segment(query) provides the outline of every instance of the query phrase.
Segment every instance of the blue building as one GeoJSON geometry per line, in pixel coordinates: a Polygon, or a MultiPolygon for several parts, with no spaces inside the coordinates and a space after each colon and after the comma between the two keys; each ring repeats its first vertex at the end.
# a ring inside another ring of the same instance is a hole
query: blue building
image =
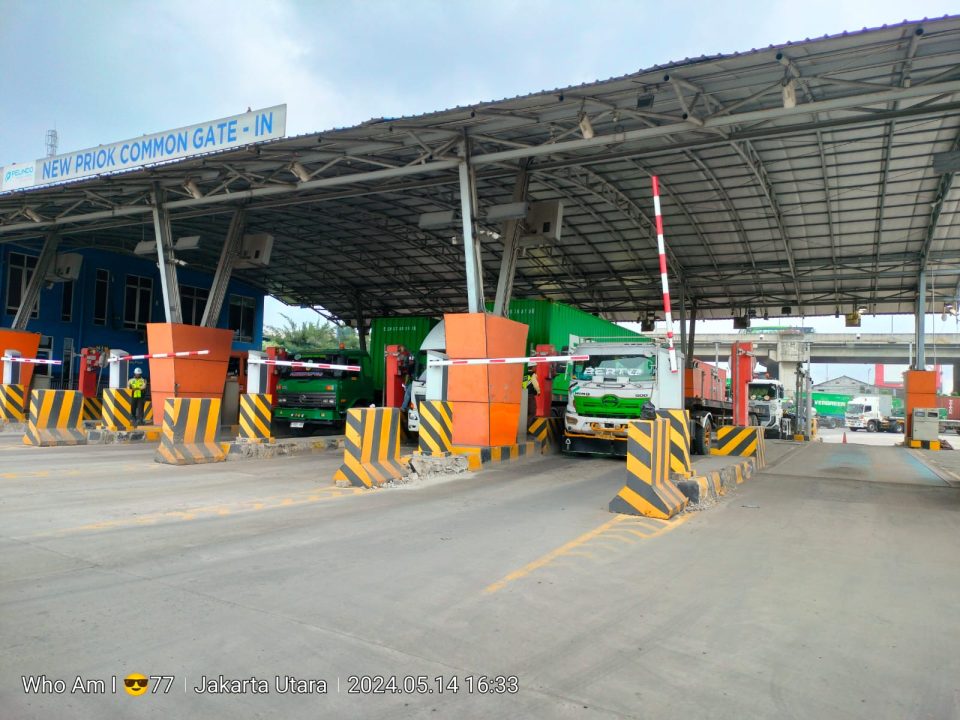
{"type": "MultiPolygon", "coordinates": [[[[39,357],[65,360],[63,367],[37,366],[36,374],[50,377],[51,387],[69,387],[76,381],[77,365],[73,356],[83,347],[100,346],[123,349],[131,354],[147,353],[146,323],[165,321],[160,276],[156,261],[150,258],[94,249],[61,250],[83,256],[78,280],[48,283],[41,291],[38,304],[25,329],[42,334],[39,357]]],[[[235,350],[261,349],[264,292],[232,278],[216,327],[233,329],[235,350]]],[[[0,246],[0,325],[10,327],[37,261],[37,250],[11,244],[0,246]]],[[[200,325],[213,275],[187,268],[177,268],[184,323],[200,325]]]]}

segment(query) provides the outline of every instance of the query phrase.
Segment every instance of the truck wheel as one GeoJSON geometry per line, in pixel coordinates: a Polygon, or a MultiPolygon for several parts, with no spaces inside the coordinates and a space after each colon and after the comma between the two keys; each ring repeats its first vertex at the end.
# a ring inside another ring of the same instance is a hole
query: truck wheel
{"type": "Polygon", "coordinates": [[[867,426],[867,431],[873,433],[873,432],[877,432],[877,425],[876,421],[872,420],[869,420],[867,426]]]}
{"type": "Polygon", "coordinates": [[[693,454],[700,455],[709,455],[711,446],[712,434],[712,428],[709,420],[706,420],[703,424],[699,423],[695,423],[693,445],[693,454]]]}
{"type": "Polygon", "coordinates": [[[904,431],[904,425],[903,423],[898,421],[895,425],[894,428],[894,432],[899,433],[903,433],[904,431]]]}

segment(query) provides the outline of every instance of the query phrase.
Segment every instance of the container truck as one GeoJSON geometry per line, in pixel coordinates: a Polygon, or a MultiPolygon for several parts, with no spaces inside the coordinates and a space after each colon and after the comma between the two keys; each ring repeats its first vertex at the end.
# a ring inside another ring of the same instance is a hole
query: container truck
{"type": "Polygon", "coordinates": [[[903,432],[904,424],[902,416],[903,411],[901,406],[899,416],[895,414],[894,399],[892,395],[876,395],[872,396],[856,396],[848,404],[845,411],[845,426],[852,431],[863,430],[870,432],[886,431],[891,432],[903,432]]]}
{"type": "MultiPolygon", "coordinates": [[[[629,422],[640,418],[645,405],[650,402],[658,409],[683,408],[690,411],[691,451],[696,454],[709,454],[712,428],[731,422],[733,407],[725,394],[726,382],[725,371],[703,362],[697,362],[683,372],[670,372],[667,346],[654,343],[600,342],[588,341],[570,349],[574,353],[589,355],[589,360],[568,364],[569,395],[564,414],[564,437],[561,448],[567,453],[625,456],[627,451],[627,430],[629,422]]],[[[677,351],[677,362],[683,366],[683,354],[677,351]]],[[[750,423],[757,424],[757,418],[751,412],[750,423]]]]}
{"type": "Polygon", "coordinates": [[[847,405],[851,402],[854,396],[847,394],[819,392],[813,391],[812,400],[819,426],[828,428],[841,427],[845,425],[845,414],[847,405]]]}
{"type": "Polygon", "coordinates": [[[748,402],[751,415],[756,417],[756,424],[763,426],[765,437],[780,439],[784,413],[784,386],[779,380],[769,379],[754,379],[748,385],[748,402]]]}

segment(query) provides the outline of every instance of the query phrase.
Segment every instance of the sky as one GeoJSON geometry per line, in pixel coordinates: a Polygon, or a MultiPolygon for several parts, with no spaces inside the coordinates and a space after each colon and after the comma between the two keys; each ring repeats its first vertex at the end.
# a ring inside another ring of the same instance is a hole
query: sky
{"type": "MultiPolygon", "coordinates": [[[[401,0],[397,1],[181,0],[84,0],[0,0],[0,42],[5,64],[0,76],[0,165],[42,158],[47,130],[57,129],[62,153],[279,104],[287,103],[287,134],[293,135],[351,125],[373,118],[410,115],[621,75],[654,65],[706,54],[724,53],[957,12],[957,4],[939,0],[869,0],[785,2],[668,2],[608,0],[401,0]]],[[[317,317],[311,310],[286,309],[269,301],[266,324],[281,323],[280,310],[300,320],[317,317]]],[[[911,318],[897,318],[898,331],[911,331],[911,318]]],[[[889,331],[889,319],[878,319],[881,331],[889,331]]]]}

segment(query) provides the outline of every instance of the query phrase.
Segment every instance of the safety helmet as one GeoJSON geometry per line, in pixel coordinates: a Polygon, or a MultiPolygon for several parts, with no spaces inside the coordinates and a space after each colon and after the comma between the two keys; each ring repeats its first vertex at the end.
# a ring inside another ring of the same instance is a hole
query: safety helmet
{"type": "Polygon", "coordinates": [[[134,374],[137,375],[141,375],[142,373],[142,369],[138,367],[134,369],[134,374]]]}

